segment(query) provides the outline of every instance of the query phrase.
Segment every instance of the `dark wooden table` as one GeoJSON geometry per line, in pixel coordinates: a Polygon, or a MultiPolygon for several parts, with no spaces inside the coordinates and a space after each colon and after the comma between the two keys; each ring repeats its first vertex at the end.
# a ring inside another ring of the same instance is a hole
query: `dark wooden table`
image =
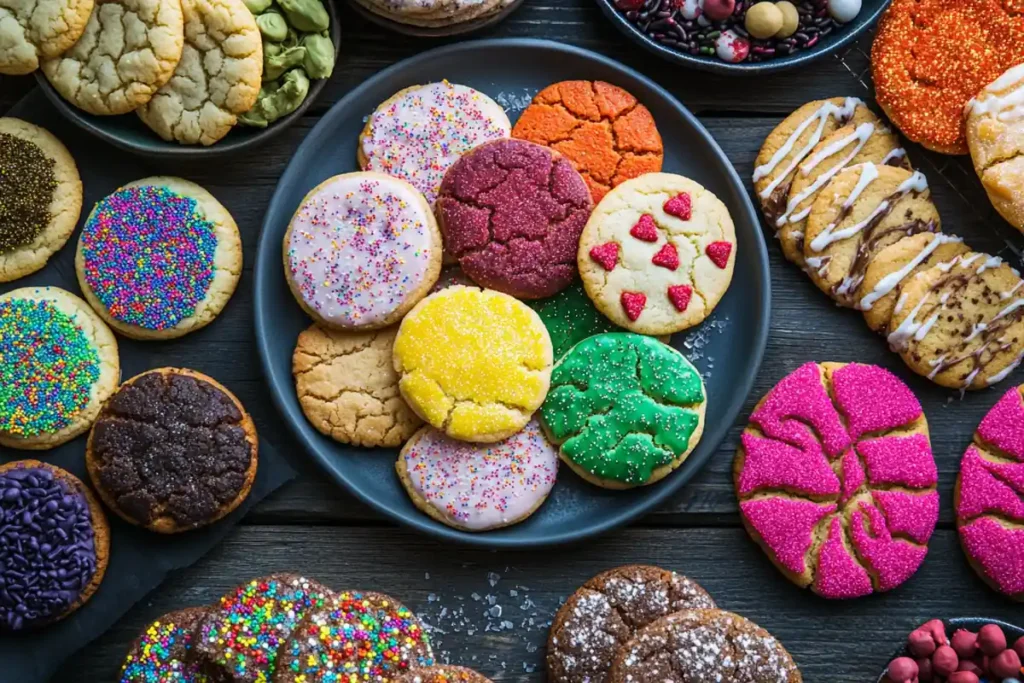
{"type": "MultiPolygon", "coordinates": [[[[252,331],[252,265],[263,213],[278,179],[293,150],[325,110],[363,80],[389,64],[440,44],[382,32],[344,7],[342,59],[323,95],[301,122],[261,150],[217,164],[150,164],[153,174],[180,174],[204,185],[226,204],[241,225],[247,266],[237,293],[220,320],[182,343],[165,344],[166,364],[192,367],[212,375],[233,389],[252,411],[262,434],[278,443],[302,472],[300,479],[254,509],[223,545],[194,567],[175,576],[82,653],[69,660],[52,683],[113,681],[128,643],[145,623],[169,610],[212,601],[239,580],[284,569],[298,570],[333,586],[383,590],[405,601],[435,627],[436,650],[444,660],[473,666],[496,680],[541,681],[547,626],[560,601],[588,577],[608,567],[628,563],[654,563],[687,574],[705,585],[722,607],[744,614],[773,632],[793,654],[809,682],[860,683],[874,679],[896,645],[915,625],[935,616],[977,615],[1024,621],[1024,609],[986,588],[966,565],[952,522],[952,488],[959,460],[981,416],[1021,375],[990,390],[966,395],[939,389],[910,373],[854,313],[837,309],[770,245],[773,303],[771,335],[765,359],[745,412],[782,376],[808,360],[861,361],[887,366],[909,382],[924,403],[939,467],[943,509],[927,561],[915,578],[893,593],[842,603],[829,602],[792,586],[776,571],[740,527],[729,471],[741,424],[736,426],[703,472],[663,508],[623,530],[580,545],[541,552],[487,552],[444,545],[386,522],[328,481],[295,444],[273,408],[261,372],[252,331]]],[[[701,118],[746,180],[763,139],[780,119],[808,100],[839,95],[870,96],[869,39],[839,56],[798,71],[769,77],[730,79],[688,71],[645,54],[616,32],[591,0],[527,0],[525,6],[483,37],[539,37],[583,46],[624,62],[661,83],[701,118]]],[[[974,246],[1016,261],[1021,237],[993,213],[966,161],[931,155],[911,145],[912,159],[928,176],[947,231],[963,235],[974,246]]],[[[35,85],[31,78],[0,78],[0,113],[35,85]]],[[[85,135],[69,125],[59,135],[85,135]]]]}

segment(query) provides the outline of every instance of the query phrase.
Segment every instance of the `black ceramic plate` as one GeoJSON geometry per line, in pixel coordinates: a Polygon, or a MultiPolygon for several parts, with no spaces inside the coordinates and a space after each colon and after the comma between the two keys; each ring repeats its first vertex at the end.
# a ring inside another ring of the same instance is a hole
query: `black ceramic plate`
{"type": "Polygon", "coordinates": [[[259,350],[274,400],[301,442],[334,479],[366,503],[393,519],[437,536],[491,547],[538,546],[582,539],[626,523],[662,502],[695,474],[717,448],[737,416],[755,378],[765,348],[769,326],[770,288],[766,247],[747,193],[724,154],[701,124],[666,91],[639,74],[595,53],[547,41],[517,39],[467,42],[430,51],[386,69],[357,88],[334,106],[307,136],[284,173],[267,210],[255,268],[255,316],[259,350]],[[733,284],[711,318],[696,329],[673,337],[673,345],[688,355],[705,377],[708,393],[707,421],[703,439],[684,465],[660,483],[629,491],[608,491],[585,483],[564,466],[550,498],[537,513],[521,524],[481,534],[464,533],[432,520],[413,506],[393,470],[397,449],[360,449],[339,444],[317,432],[304,418],[296,397],[290,363],[297,335],[311,323],[291,296],[282,266],[282,242],[289,220],[306,192],[332,175],[356,170],[357,139],[366,117],[384,100],[403,87],[446,79],[482,90],[506,107],[512,122],[537,91],[553,82],[569,79],[601,79],[624,87],[651,109],[665,142],[665,170],[683,174],[707,186],[726,203],[736,224],[738,251],[733,284]],[[707,344],[700,355],[690,351],[707,344]]]}
{"type": "Polygon", "coordinates": [[[425,27],[401,23],[374,13],[363,6],[355,0],[350,0],[349,5],[358,14],[369,21],[383,28],[414,37],[427,38],[437,38],[464,35],[476,32],[500,22],[522,5],[523,0],[512,0],[509,4],[497,11],[476,19],[447,26],[435,27],[425,27]]]}
{"type": "MultiPolygon", "coordinates": [[[[853,21],[839,27],[811,48],[803,50],[791,55],[763,62],[730,64],[714,56],[695,56],[664,45],[643,32],[634,24],[627,20],[623,12],[616,7],[613,0],[595,0],[607,17],[619,30],[637,44],[667,60],[700,70],[724,74],[758,74],[778,72],[802,66],[836,52],[871,27],[885,8],[890,4],[891,0],[863,0],[862,9],[853,21]]],[[[799,0],[794,0],[795,4],[799,4],[799,0]]],[[[757,1],[749,0],[748,4],[757,1]]]]}

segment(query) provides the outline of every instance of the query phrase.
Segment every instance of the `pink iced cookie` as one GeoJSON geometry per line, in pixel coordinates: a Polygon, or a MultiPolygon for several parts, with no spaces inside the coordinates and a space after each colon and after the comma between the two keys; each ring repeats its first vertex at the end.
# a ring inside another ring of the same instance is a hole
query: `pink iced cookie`
{"type": "Polygon", "coordinates": [[[1009,390],[984,417],[962,460],[955,491],[955,508],[961,543],[972,567],[992,587],[1016,600],[1024,601],[1024,400],[1023,385],[1009,390]]]}
{"type": "Polygon", "coordinates": [[[743,434],[734,465],[734,480],[743,520],[752,537],[791,581],[827,598],[851,598],[893,589],[914,575],[927,553],[927,544],[938,519],[937,472],[929,441],[927,423],[918,400],[904,383],[884,368],[863,364],[807,363],[780,381],[757,405],[743,434]]]}

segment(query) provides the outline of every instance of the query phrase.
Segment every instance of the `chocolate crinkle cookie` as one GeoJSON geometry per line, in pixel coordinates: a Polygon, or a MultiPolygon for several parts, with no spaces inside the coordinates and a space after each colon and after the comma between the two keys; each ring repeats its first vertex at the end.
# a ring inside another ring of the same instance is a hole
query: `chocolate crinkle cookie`
{"type": "Polygon", "coordinates": [[[249,494],[257,469],[257,438],[254,424],[236,397],[214,380],[191,370],[164,368],[147,372],[125,382],[104,408],[91,433],[87,449],[87,466],[94,484],[107,505],[126,521],[162,533],[175,533],[205,526],[232,512],[249,494]]]}

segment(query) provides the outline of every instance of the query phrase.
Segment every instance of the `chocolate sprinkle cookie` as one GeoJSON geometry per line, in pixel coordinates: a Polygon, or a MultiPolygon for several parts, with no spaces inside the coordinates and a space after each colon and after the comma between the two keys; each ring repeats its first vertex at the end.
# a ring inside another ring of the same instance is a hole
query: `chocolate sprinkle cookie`
{"type": "Polygon", "coordinates": [[[86,458],[89,474],[105,503],[127,522],[161,533],[176,533],[208,525],[230,513],[247,497],[256,475],[258,444],[254,424],[237,398],[215,380],[192,370],[165,368],[146,372],[125,382],[100,414],[89,437],[86,458]]]}
{"type": "Polygon", "coordinates": [[[0,231],[0,252],[5,253],[29,244],[45,229],[51,220],[50,206],[57,183],[54,171],[55,163],[53,159],[46,156],[36,144],[7,133],[0,132],[0,231]]]}
{"type": "Polygon", "coordinates": [[[669,614],[683,609],[716,607],[714,601],[702,587],[684,576],[654,566],[627,565],[604,572],[589,580],[569,598],[556,615],[549,636],[547,660],[548,678],[552,683],[602,683],[606,678],[610,664],[619,648],[631,638],[637,630],[669,614]]]}

